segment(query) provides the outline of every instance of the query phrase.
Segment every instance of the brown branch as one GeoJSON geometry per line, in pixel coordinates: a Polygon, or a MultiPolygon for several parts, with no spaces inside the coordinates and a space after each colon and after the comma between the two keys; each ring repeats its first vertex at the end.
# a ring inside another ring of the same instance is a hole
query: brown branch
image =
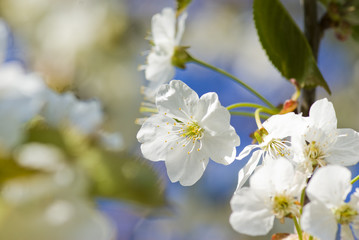
{"type": "MultiPolygon", "coordinates": [[[[320,40],[323,33],[317,20],[317,1],[313,0],[304,0],[304,30],[305,36],[311,48],[313,55],[317,61],[318,56],[319,46],[320,40]]],[[[302,111],[304,116],[308,116],[310,107],[314,103],[316,96],[316,88],[310,87],[312,88],[306,88],[306,87],[302,89],[302,94],[300,108],[301,113],[302,111]]]]}

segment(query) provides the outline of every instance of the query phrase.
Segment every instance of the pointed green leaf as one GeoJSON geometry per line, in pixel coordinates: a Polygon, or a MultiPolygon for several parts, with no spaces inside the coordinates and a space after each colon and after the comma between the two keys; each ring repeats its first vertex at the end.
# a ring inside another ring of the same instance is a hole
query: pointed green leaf
{"type": "Polygon", "coordinates": [[[359,42],[359,25],[355,25],[357,26],[352,26],[352,35],[351,35],[354,40],[358,42],[359,42]]]}
{"type": "Polygon", "coordinates": [[[330,94],[330,89],[319,70],[317,64],[310,47],[305,37],[279,0],[254,0],[253,7],[255,24],[259,37],[260,41],[270,60],[273,64],[281,73],[285,78],[289,79],[293,78],[297,80],[301,87],[312,88],[310,87],[322,86],[330,94]]]}
{"type": "Polygon", "coordinates": [[[177,16],[180,15],[181,12],[184,11],[191,2],[193,0],[177,0],[177,16]]]}

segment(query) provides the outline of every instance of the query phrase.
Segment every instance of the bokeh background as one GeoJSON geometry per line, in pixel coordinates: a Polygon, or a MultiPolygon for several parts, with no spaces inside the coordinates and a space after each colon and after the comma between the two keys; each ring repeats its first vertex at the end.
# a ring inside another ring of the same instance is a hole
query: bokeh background
{"type": "MultiPolygon", "coordinates": [[[[145,83],[144,73],[138,70],[139,65],[144,64],[146,51],[151,47],[144,37],[149,36],[151,25],[151,17],[166,7],[176,7],[173,0],[0,0],[0,15],[7,24],[10,34],[6,61],[19,61],[26,69],[39,73],[45,80],[48,85],[59,92],[73,90],[82,99],[96,98],[102,101],[107,116],[106,128],[120,132],[124,140],[124,149],[133,155],[140,156],[139,146],[135,136],[140,126],[135,124],[136,118],[142,117],[139,111],[142,99],[140,86],[145,83]]],[[[276,224],[276,228],[267,236],[255,238],[241,235],[232,230],[228,220],[231,212],[229,202],[237,183],[237,173],[248,159],[237,161],[229,166],[222,166],[211,161],[202,178],[193,186],[185,187],[169,181],[163,163],[144,162],[152,167],[159,176],[158,184],[166,197],[166,205],[153,207],[126,200],[97,199],[97,206],[111,221],[117,232],[116,240],[209,240],[268,239],[273,232],[287,232],[293,230],[293,226],[288,222],[284,225],[276,224]]],[[[294,88],[289,82],[282,78],[278,72],[270,63],[260,45],[252,19],[251,8],[252,0],[194,0],[188,9],[188,16],[182,45],[190,46],[189,52],[196,57],[228,71],[253,87],[275,104],[281,104],[292,95],[294,88]]],[[[350,38],[345,41],[338,40],[332,30],[328,30],[322,40],[319,55],[319,67],[324,77],[328,82],[333,94],[329,97],[322,88],[317,90],[318,98],[327,97],[333,102],[337,113],[339,127],[351,128],[359,130],[359,60],[359,45],[350,38]]],[[[175,78],[184,81],[200,95],[209,92],[217,92],[223,106],[242,101],[257,102],[255,98],[229,79],[202,67],[189,63],[186,70],[177,70],[175,78]]],[[[232,124],[242,140],[238,152],[251,142],[249,135],[256,129],[255,122],[252,118],[232,116],[232,124]]],[[[303,23],[303,12],[300,0],[287,0],[282,2],[302,29],[303,23]]],[[[354,175],[359,172],[353,167],[354,175]]]]}

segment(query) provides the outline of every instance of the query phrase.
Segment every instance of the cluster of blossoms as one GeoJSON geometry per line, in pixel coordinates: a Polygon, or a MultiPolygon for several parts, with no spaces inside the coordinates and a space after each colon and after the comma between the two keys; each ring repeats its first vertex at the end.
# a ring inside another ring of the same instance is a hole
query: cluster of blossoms
{"type": "MultiPolygon", "coordinates": [[[[357,228],[356,224],[359,213],[355,201],[357,193],[353,194],[350,204],[344,202],[351,189],[350,171],[344,167],[359,163],[359,155],[356,151],[359,146],[359,133],[351,129],[337,129],[337,122],[333,105],[326,99],[322,99],[312,104],[308,118],[297,114],[291,113],[273,116],[263,123],[264,134],[262,136],[263,141],[259,145],[260,150],[254,152],[246,166],[239,173],[239,183],[231,202],[233,212],[230,218],[230,222],[234,229],[240,232],[251,235],[260,235],[268,233],[272,227],[274,217],[284,222],[284,217],[293,218],[294,221],[300,220],[301,227],[306,232],[320,239],[335,239],[338,224],[342,224],[342,239],[350,239],[351,233],[349,223],[353,225],[353,230],[357,228]],[[242,187],[243,183],[254,171],[249,187],[242,187]],[[310,202],[304,206],[304,192],[308,195],[310,202]],[[261,166],[256,165],[262,160],[261,166]]],[[[242,159],[254,146],[247,146],[236,159],[242,159]]]]}
{"type": "Polygon", "coordinates": [[[93,135],[97,137],[106,144],[108,142],[108,147],[119,148],[122,143],[121,136],[116,133],[107,133],[101,129],[104,119],[101,104],[95,100],[83,101],[78,99],[73,92],[58,93],[48,87],[40,77],[32,73],[26,73],[22,67],[15,63],[3,63],[0,67],[0,107],[2,126],[0,129],[0,149],[5,152],[11,150],[22,141],[26,129],[26,125],[36,118],[43,120],[47,124],[52,127],[62,129],[67,128],[71,128],[83,135],[93,135]]]}
{"type": "MultiPolygon", "coordinates": [[[[93,238],[76,235],[79,239],[98,239],[103,232],[113,234],[113,230],[108,221],[95,209],[86,196],[89,188],[89,178],[77,163],[70,161],[76,158],[74,154],[69,154],[71,147],[79,148],[68,142],[62,144],[63,136],[68,136],[68,140],[73,142],[87,140],[95,142],[101,148],[113,150],[119,150],[123,146],[121,134],[103,131],[104,115],[100,102],[96,100],[85,101],[78,99],[73,92],[59,93],[49,88],[43,79],[36,74],[26,72],[19,63],[5,61],[7,46],[7,29],[4,23],[0,22],[0,162],[2,171],[0,185],[0,196],[2,209],[7,209],[6,213],[1,213],[0,239],[23,239],[29,237],[35,239],[48,239],[57,234],[64,239],[73,239],[73,231],[67,228],[71,226],[91,229],[93,238]],[[22,229],[21,233],[13,230],[14,222],[18,228],[22,229]],[[43,231],[38,231],[40,226],[43,231]]],[[[81,142],[79,146],[83,148],[85,144],[81,142]]]]}
{"type": "MultiPolygon", "coordinates": [[[[271,230],[275,217],[281,222],[286,218],[293,219],[297,232],[294,238],[299,239],[310,239],[335,240],[339,223],[341,227],[341,239],[354,239],[352,232],[359,238],[359,218],[358,191],[352,194],[350,202],[344,202],[351,189],[351,173],[346,167],[354,165],[359,162],[359,133],[351,129],[338,129],[336,116],[333,104],[326,99],[318,100],[313,104],[307,117],[292,112],[281,114],[277,111],[264,122],[256,115],[258,129],[254,134],[257,144],[247,146],[237,155],[236,148],[241,142],[235,130],[230,124],[230,112],[220,104],[216,93],[207,93],[200,97],[182,81],[176,80],[170,81],[174,74],[172,57],[183,31],[184,16],[179,21],[176,34],[176,22],[174,10],[164,9],[162,13],[153,17],[152,26],[154,45],[148,58],[146,69],[146,76],[148,80],[157,82],[160,87],[151,89],[156,92],[155,103],[157,112],[145,120],[137,135],[144,157],[152,161],[165,161],[168,175],[172,182],[178,181],[185,186],[193,185],[202,175],[209,160],[226,165],[232,163],[235,159],[242,160],[253,152],[247,164],[239,171],[237,188],[231,201],[232,212],[229,222],[236,231],[250,235],[265,235],[271,230]],[[243,186],[249,178],[249,187],[243,186]]],[[[293,239],[292,234],[286,239],[293,239]]]]}

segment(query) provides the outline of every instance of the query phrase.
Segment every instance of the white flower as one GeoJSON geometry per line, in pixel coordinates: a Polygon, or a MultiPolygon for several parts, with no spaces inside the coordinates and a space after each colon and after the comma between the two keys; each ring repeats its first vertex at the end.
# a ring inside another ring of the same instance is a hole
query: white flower
{"type": "Polygon", "coordinates": [[[309,117],[304,118],[307,125],[298,142],[293,142],[293,146],[296,151],[296,156],[294,160],[298,163],[299,167],[309,174],[312,174],[314,168],[318,166],[324,166],[328,164],[336,164],[344,166],[350,166],[358,163],[359,159],[358,148],[359,150],[359,133],[351,129],[337,129],[337,119],[333,105],[325,98],[315,102],[311,107],[309,117]]]}
{"type": "Polygon", "coordinates": [[[169,8],[164,8],[161,13],[153,16],[152,21],[152,34],[153,46],[148,56],[147,60],[147,64],[148,65],[144,66],[146,79],[152,82],[150,84],[150,89],[158,89],[159,86],[171,80],[174,76],[175,72],[175,68],[172,64],[172,57],[174,53],[175,47],[179,45],[181,39],[184,31],[184,25],[187,14],[185,13],[178,18],[178,23],[176,19],[176,14],[173,9],[169,8]]]}
{"type": "Polygon", "coordinates": [[[69,126],[74,127],[82,133],[85,134],[90,134],[96,131],[99,127],[103,120],[103,115],[100,103],[94,100],[92,101],[84,101],[78,100],[72,92],[68,92],[64,94],[58,94],[50,90],[49,89],[47,96],[47,102],[44,109],[43,108],[42,114],[49,125],[56,127],[63,127],[69,126]]]}
{"type": "Polygon", "coordinates": [[[239,178],[237,189],[242,187],[243,185],[256,168],[260,160],[266,158],[267,154],[271,159],[275,159],[279,157],[285,157],[291,159],[293,154],[291,147],[291,143],[292,139],[297,137],[296,135],[302,132],[302,130],[305,126],[304,122],[300,115],[297,115],[293,113],[288,113],[281,115],[275,115],[271,117],[263,123],[264,131],[262,137],[263,141],[259,144],[251,145],[246,146],[242,151],[236,158],[236,159],[240,160],[244,158],[249,155],[252,150],[257,149],[253,153],[247,164],[239,171],[239,178]]]}
{"type": "Polygon", "coordinates": [[[40,78],[32,74],[26,74],[20,66],[13,64],[7,64],[0,67],[0,119],[1,123],[0,128],[0,152],[9,150],[21,141],[23,135],[25,130],[24,129],[26,123],[39,113],[45,102],[44,96],[46,89],[46,87],[40,78]]]}
{"type": "Polygon", "coordinates": [[[227,109],[220,105],[217,94],[213,93],[208,93],[199,98],[197,94],[185,84],[182,81],[174,80],[167,84],[162,86],[157,93],[156,102],[158,113],[148,118],[142,126],[137,135],[138,142],[142,143],[141,148],[143,155],[151,161],[165,161],[169,177],[172,182],[180,181],[181,185],[192,185],[200,178],[204,171],[208,162],[209,158],[219,163],[227,165],[231,163],[235,159],[236,151],[235,147],[240,144],[240,140],[234,129],[230,124],[230,115],[227,109]]]}
{"type": "Polygon", "coordinates": [[[359,192],[357,191],[351,195],[351,200],[347,204],[345,200],[352,187],[350,182],[351,178],[351,173],[347,168],[335,165],[331,165],[319,169],[315,172],[307,187],[306,191],[310,201],[303,209],[301,223],[303,230],[320,239],[333,240],[336,238],[337,224],[342,224],[341,239],[345,240],[354,239],[349,226],[350,224],[356,236],[359,237],[359,192]]]}
{"type": "Polygon", "coordinates": [[[250,187],[244,187],[236,191],[231,201],[232,213],[230,217],[230,223],[235,230],[241,233],[249,235],[264,235],[268,233],[273,226],[273,222],[275,218],[282,220],[288,216],[299,216],[300,205],[298,205],[302,190],[305,186],[306,178],[304,174],[294,170],[294,166],[290,162],[284,158],[280,158],[275,160],[268,159],[265,164],[256,171],[250,179],[250,187]]]}

